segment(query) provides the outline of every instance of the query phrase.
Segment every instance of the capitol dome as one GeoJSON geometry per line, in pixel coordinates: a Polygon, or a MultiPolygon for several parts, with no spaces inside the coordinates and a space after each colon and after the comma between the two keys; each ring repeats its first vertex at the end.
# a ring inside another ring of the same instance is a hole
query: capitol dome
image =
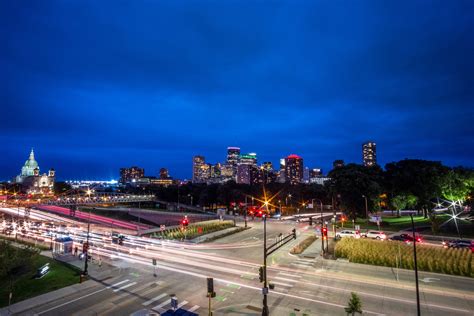
{"type": "Polygon", "coordinates": [[[33,149],[32,149],[28,160],[27,160],[22,168],[21,175],[22,176],[26,177],[27,176],[32,176],[34,175],[34,171],[37,167],[39,171],[39,166],[35,159],[33,149]]]}

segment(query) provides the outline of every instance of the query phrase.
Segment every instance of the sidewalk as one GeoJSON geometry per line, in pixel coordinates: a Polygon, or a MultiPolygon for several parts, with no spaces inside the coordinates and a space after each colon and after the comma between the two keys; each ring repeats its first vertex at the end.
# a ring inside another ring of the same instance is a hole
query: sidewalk
{"type": "MultiPolygon", "coordinates": [[[[0,316],[4,316],[21,313],[25,311],[48,303],[87,289],[93,287],[97,283],[109,278],[119,275],[120,269],[104,262],[103,261],[100,267],[95,263],[89,262],[88,267],[89,280],[79,283],[79,278],[76,284],[69,286],[31,298],[25,300],[0,309],[0,316]]],[[[78,268],[83,270],[84,266],[84,260],[79,260],[78,258],[71,255],[64,256],[55,256],[55,259],[59,261],[65,262],[78,268]]],[[[53,258],[51,251],[42,251],[41,255],[51,258],[53,258]]]]}

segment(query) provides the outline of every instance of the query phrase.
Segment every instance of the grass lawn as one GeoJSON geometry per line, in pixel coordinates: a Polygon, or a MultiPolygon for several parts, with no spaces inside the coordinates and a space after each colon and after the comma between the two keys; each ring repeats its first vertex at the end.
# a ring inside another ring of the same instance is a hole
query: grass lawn
{"type": "MultiPolygon", "coordinates": [[[[19,276],[14,286],[12,301],[12,304],[35,296],[59,289],[79,282],[80,270],[71,266],[44,256],[38,255],[35,259],[31,270],[27,271],[19,276]],[[34,276],[36,272],[36,269],[49,262],[50,268],[50,272],[40,279],[35,279],[34,276]]],[[[9,279],[0,279],[0,307],[8,306],[9,286],[9,279]]]]}

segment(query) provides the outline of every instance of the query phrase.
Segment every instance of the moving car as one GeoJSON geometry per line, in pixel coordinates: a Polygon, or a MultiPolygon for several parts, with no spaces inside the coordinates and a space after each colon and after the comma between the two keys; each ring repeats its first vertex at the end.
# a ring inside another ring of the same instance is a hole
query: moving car
{"type": "MultiPolygon", "coordinates": [[[[391,237],[390,240],[397,241],[402,241],[408,243],[410,243],[414,241],[413,236],[409,234],[407,234],[403,233],[405,234],[396,235],[391,237]]],[[[416,242],[421,243],[422,241],[422,239],[420,235],[416,236],[416,242]]]]}
{"type": "Polygon", "coordinates": [[[447,246],[448,248],[463,249],[469,249],[472,251],[474,251],[474,244],[471,240],[467,240],[460,239],[456,240],[455,240],[447,242],[447,246]]]}
{"type": "Polygon", "coordinates": [[[368,231],[367,233],[363,235],[364,237],[369,238],[380,240],[384,240],[388,238],[387,237],[385,233],[380,231],[368,231]]]}
{"type": "Polygon", "coordinates": [[[343,230],[337,233],[336,234],[336,238],[339,239],[344,237],[355,238],[360,238],[361,236],[359,232],[358,231],[348,230],[343,230]]]}

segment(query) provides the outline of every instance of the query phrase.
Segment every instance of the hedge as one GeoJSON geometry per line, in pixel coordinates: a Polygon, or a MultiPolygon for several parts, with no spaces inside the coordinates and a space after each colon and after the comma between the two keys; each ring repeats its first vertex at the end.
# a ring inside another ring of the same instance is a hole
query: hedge
{"type": "Polygon", "coordinates": [[[234,226],[234,221],[210,221],[208,222],[204,222],[189,224],[187,228],[180,227],[168,230],[163,233],[154,233],[151,237],[160,237],[162,236],[167,239],[192,239],[202,235],[229,228],[234,226]]]}
{"type": "MultiPolygon", "coordinates": [[[[413,247],[397,241],[381,241],[361,239],[344,238],[336,243],[335,252],[336,257],[349,259],[350,262],[368,264],[391,267],[398,267],[406,269],[414,269],[413,247]]],[[[446,249],[441,247],[419,244],[417,244],[417,261],[419,270],[424,271],[464,276],[474,277],[474,257],[470,249],[458,249],[450,248],[446,249]]]]}
{"type": "Polygon", "coordinates": [[[319,238],[316,237],[318,236],[312,235],[306,238],[297,245],[293,247],[290,251],[291,254],[300,254],[307,248],[315,241],[319,238]]]}

